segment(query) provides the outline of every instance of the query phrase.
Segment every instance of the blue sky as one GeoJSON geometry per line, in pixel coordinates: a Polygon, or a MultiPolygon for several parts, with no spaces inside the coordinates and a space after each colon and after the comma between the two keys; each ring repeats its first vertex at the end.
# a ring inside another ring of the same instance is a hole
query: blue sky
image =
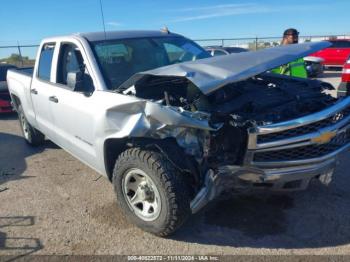
{"type": "MultiPolygon", "coordinates": [[[[260,1],[256,0],[241,1],[237,0],[219,0],[215,1],[205,0],[178,0],[174,1],[146,0],[130,1],[124,0],[102,0],[106,26],[106,30],[154,29],[158,29],[166,25],[170,30],[184,35],[192,39],[205,38],[223,38],[269,36],[280,36],[284,29],[290,27],[295,27],[304,35],[342,34],[350,32],[350,0],[295,0],[291,1],[273,0],[260,1]]],[[[0,15],[0,45],[4,45],[20,43],[25,44],[37,43],[44,37],[78,32],[101,31],[102,27],[99,0],[1,0],[0,15]]]]}

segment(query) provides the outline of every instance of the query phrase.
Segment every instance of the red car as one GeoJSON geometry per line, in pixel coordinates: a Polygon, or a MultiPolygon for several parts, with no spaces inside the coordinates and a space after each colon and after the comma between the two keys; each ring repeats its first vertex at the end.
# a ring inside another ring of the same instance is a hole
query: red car
{"type": "Polygon", "coordinates": [[[8,68],[9,69],[16,68],[16,66],[7,64],[0,64],[0,113],[12,112],[11,100],[7,86],[6,77],[8,68]]]}
{"type": "Polygon", "coordinates": [[[314,56],[322,58],[325,60],[323,63],[324,66],[335,67],[343,67],[346,61],[350,54],[350,39],[337,39],[335,40],[329,40],[332,44],[333,45],[329,47],[310,55],[310,56],[314,56]]]}
{"type": "Polygon", "coordinates": [[[344,65],[342,73],[341,82],[338,88],[338,97],[345,96],[349,96],[350,94],[350,55],[344,65]]]}

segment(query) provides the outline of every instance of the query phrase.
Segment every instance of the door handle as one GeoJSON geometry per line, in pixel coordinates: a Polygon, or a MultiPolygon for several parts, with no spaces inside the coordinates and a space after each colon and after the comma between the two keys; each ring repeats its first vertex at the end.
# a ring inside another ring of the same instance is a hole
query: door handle
{"type": "Polygon", "coordinates": [[[51,102],[58,103],[58,98],[55,96],[50,96],[49,99],[51,102]]]}
{"type": "Polygon", "coordinates": [[[31,89],[30,92],[33,94],[37,95],[38,93],[39,92],[35,89],[31,89]]]}

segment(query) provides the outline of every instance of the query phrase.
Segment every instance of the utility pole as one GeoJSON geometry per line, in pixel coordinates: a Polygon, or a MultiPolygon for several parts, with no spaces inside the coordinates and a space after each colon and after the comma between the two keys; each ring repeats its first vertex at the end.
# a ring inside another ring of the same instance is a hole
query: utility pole
{"type": "Polygon", "coordinates": [[[19,56],[21,63],[22,68],[24,64],[23,62],[23,59],[20,46],[19,43],[19,41],[17,41],[17,45],[19,54],[19,56]]]}

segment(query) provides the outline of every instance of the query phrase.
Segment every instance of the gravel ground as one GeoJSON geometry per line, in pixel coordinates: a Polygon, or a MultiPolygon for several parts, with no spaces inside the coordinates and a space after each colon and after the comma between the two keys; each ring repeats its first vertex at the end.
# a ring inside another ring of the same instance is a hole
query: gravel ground
{"type": "MultiPolygon", "coordinates": [[[[334,180],[328,188],[316,182],[311,184],[309,190],[287,195],[254,196],[236,197],[230,200],[223,200],[212,204],[203,211],[190,219],[187,224],[173,236],[167,239],[159,238],[144,232],[129,224],[118,209],[112,186],[107,180],[50,142],[39,148],[31,148],[22,139],[18,122],[15,115],[0,116],[0,254],[18,255],[23,254],[123,254],[127,255],[144,254],[204,254],[208,255],[237,254],[245,255],[262,254],[350,254],[350,205],[349,152],[345,153],[341,158],[334,180]]],[[[324,79],[336,84],[340,77],[332,72],[326,72],[324,79]]]]}

